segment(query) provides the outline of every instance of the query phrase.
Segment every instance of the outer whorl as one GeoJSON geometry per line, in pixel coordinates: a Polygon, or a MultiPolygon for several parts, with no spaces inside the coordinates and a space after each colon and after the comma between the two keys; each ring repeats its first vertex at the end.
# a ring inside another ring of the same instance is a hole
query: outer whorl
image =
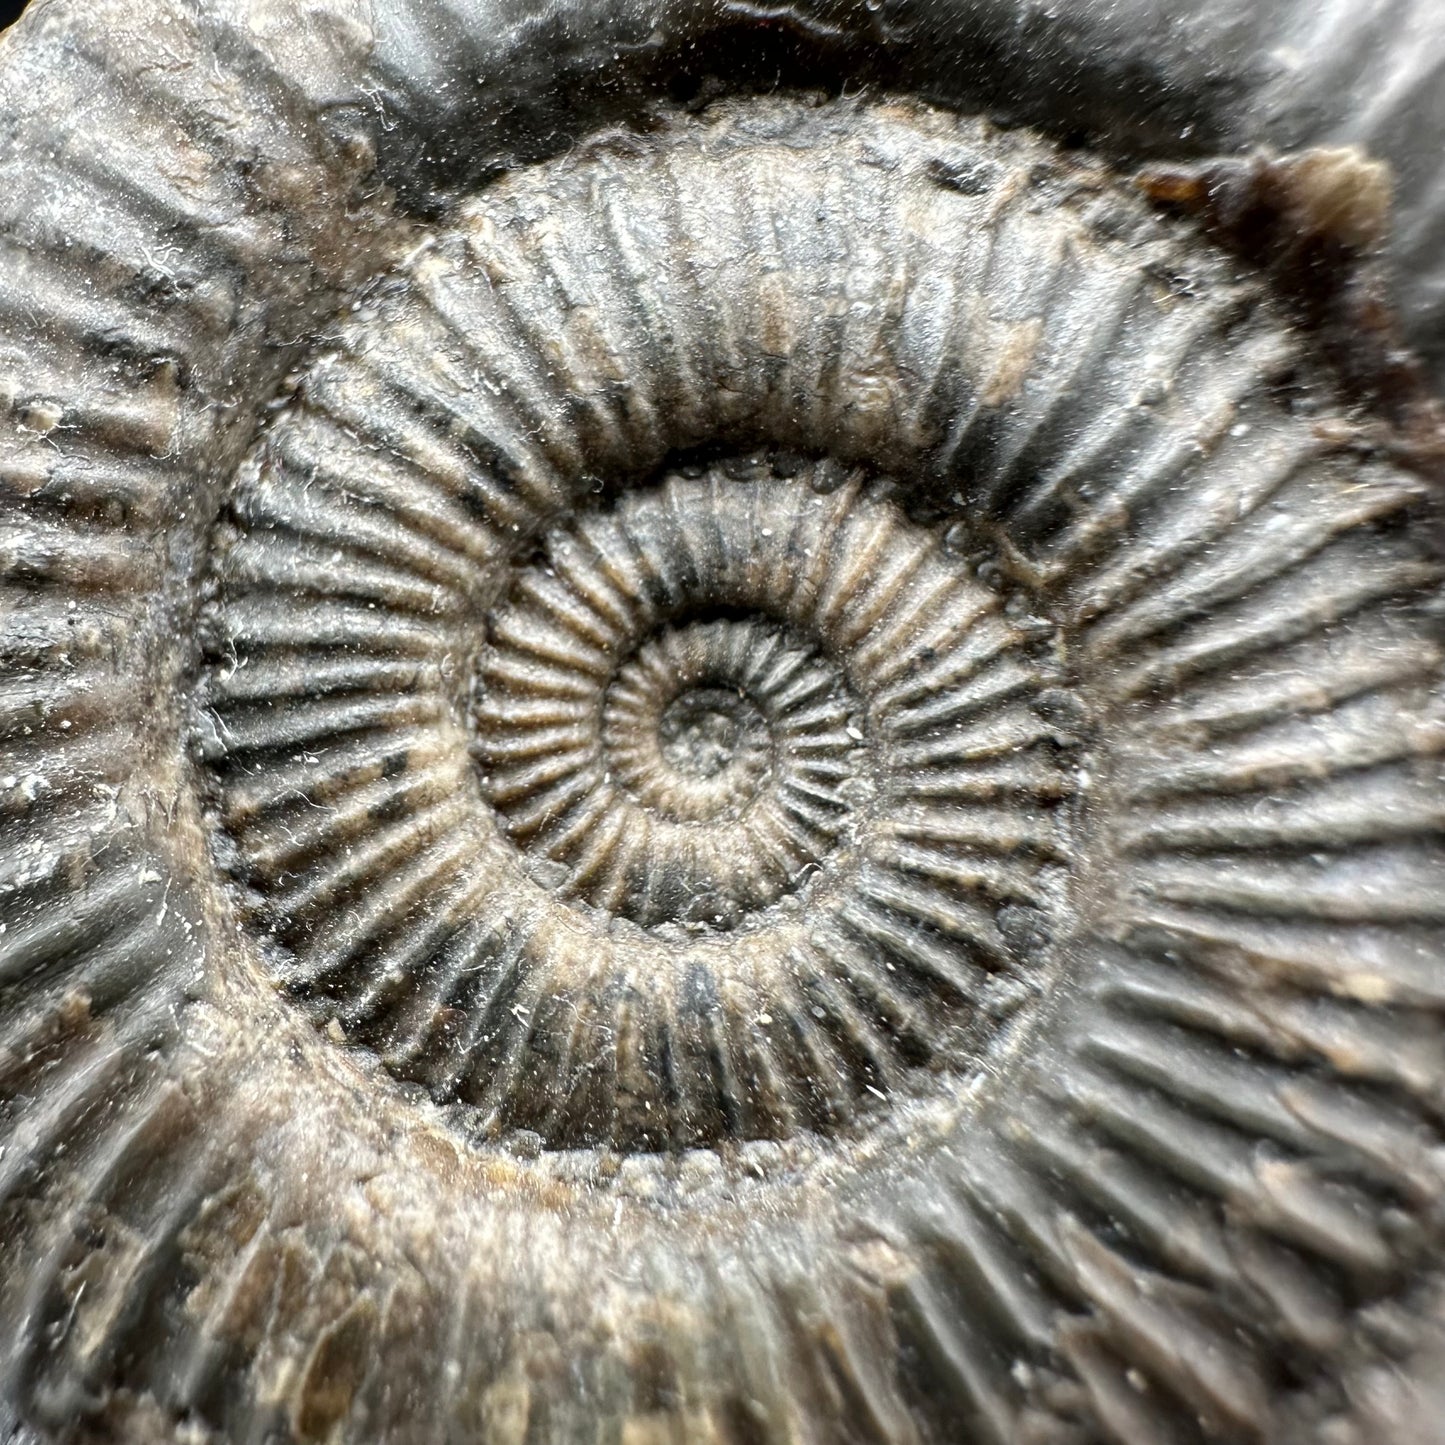
{"type": "Polygon", "coordinates": [[[1011,8],[718,17],[600,7],[501,17],[457,5],[282,8],[257,3],[126,15],[40,8],[1,46],[0,541],[0,1433],[21,1441],[956,1442],[1033,1445],[1432,1440],[1439,1412],[1445,830],[1439,522],[1428,400],[1372,290],[1384,172],[1360,151],[1202,162],[1243,139],[1371,144],[1398,168],[1401,322],[1424,354],[1439,356],[1440,194],[1431,89],[1445,39],[1336,52],[1344,19],[1198,17],[1199,50],[1084,6],[1068,31],[1019,41],[1011,8]],[[868,79],[871,93],[726,94],[811,74],[868,79]],[[1272,49],[1212,87],[1227,27],[1272,49]],[[1106,98],[1132,68],[1138,113],[1106,98]]]}

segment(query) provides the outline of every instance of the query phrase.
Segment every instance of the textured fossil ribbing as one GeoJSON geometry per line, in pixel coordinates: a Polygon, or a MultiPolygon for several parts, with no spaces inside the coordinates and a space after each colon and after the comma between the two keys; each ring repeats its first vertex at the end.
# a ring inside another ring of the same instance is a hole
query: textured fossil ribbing
{"type": "MultiPolygon", "coordinates": [[[[412,731],[399,737],[393,714],[337,705],[289,639],[317,648],[305,597],[251,593],[224,617],[234,648],[214,688],[226,749],[225,816],[278,935],[296,955],[289,977],[403,1074],[479,1109],[478,1128],[530,1127],[555,1145],[673,1146],[837,1128],[920,1066],[957,1073],[974,1067],[997,1024],[1041,987],[1069,824],[1071,735],[1052,709],[1052,630],[1008,622],[1001,601],[931,529],[824,464],[755,460],[635,489],[556,525],[517,563],[495,608],[473,622],[474,684],[459,727],[438,668],[412,731]]],[[[367,618],[376,701],[395,691],[396,604],[367,618]]],[[[250,587],[253,556],[290,549],[271,531],[237,540],[223,575],[250,587]]],[[[368,677],[351,647],[341,687],[368,677]]]]}
{"type": "MultiPolygon", "coordinates": [[[[968,131],[925,130],[926,167],[870,168],[868,149],[908,157],[907,127],[880,111],[861,149],[826,116],[736,113],[649,152],[569,162],[498,188],[355,321],[343,360],[318,366],[235,492],[214,684],[224,816],[295,990],[482,1131],[528,1129],[569,1159],[585,1144],[648,1152],[801,1136],[893,1137],[930,1108],[961,1112],[967,1143],[860,1197],[917,1253],[886,1296],[917,1398],[963,1402],[975,1429],[1005,1440],[1046,1387],[1128,1430],[1267,1432],[1280,1357],[1331,1348],[1339,1290],[1386,1291],[1395,1250],[1371,1219],[1434,1188],[1413,1147],[1431,1066],[1372,1046],[1364,1003],[1433,1008],[1439,714],[1418,680],[1439,666],[1417,611],[1439,569],[1404,526],[1423,494],[1403,473],[1344,455],[1270,391],[1300,360],[1248,283],[1160,228],[1116,258],[1097,237],[1140,220],[1117,195],[1074,191],[1050,209],[1038,156],[968,131]],[[767,678],[778,684],[823,701],[797,732],[767,678]],[[705,442],[723,455],[677,472],[666,459],[705,442]],[[809,167],[804,136],[828,148],[830,167],[809,167]]],[[[853,1356],[845,1369],[883,1420],[894,1389],[853,1356]]]]}
{"type": "Polygon", "coordinates": [[[328,1249],[335,1209],[295,1200],[335,1159],[314,1136],[256,1199],[180,1087],[133,1060],[170,1047],[187,937],[206,915],[170,895],[159,860],[110,858],[83,906],[66,906],[65,878],[105,851],[114,798],[51,827],[71,759],[103,755],[131,716],[67,673],[77,712],[24,660],[62,652],[71,629],[81,672],[109,647],[115,618],[76,579],[139,588],[138,573],[39,525],[18,549],[35,587],[12,691],[11,736],[38,730],[5,803],[45,846],[6,860],[5,885],[37,901],[0,956],[28,1007],[5,1013],[3,1062],[26,1147],[6,1156],[8,1196],[25,1200],[37,1166],[74,1170],[80,1198],[15,1315],[27,1361],[58,1339],[76,1380],[139,1357],[167,1408],[227,1418],[228,1351],[311,1349],[295,1428],[324,1433],[328,1412],[395,1408],[378,1373],[327,1395],[328,1370],[396,1348],[416,1298],[435,1352],[428,1421],[493,1419],[557,1330],[591,1391],[646,1421],[649,1379],[708,1390],[697,1431],[783,1439],[806,1416],[825,1438],[1267,1439],[1297,1380],[1318,1380],[1352,1331],[1378,1328],[1430,1244],[1438,1192],[1440,663],[1429,613],[1439,570],[1416,532],[1423,491],[1390,464],[1337,446],[1323,391],[1256,281],[1027,136],[1003,137],[908,107],[727,106],[517,174],[358,299],[229,491],[213,543],[204,704],[197,727],[218,854],[242,886],[237,971],[266,969],[322,1024],[286,1088],[349,1093],[390,1129],[421,1120],[449,1265],[423,1288],[408,1255],[423,1227],[372,1183],[390,1140],[349,1165],[355,1216],[386,1220],[385,1265],[328,1249]],[[640,1299],[699,1323],[637,1347],[647,1369],[564,1336],[556,1289],[533,1260],[564,1259],[567,1280],[623,1238],[640,1299]],[[657,1195],[702,1230],[615,1232],[610,1213],[657,1195]],[[497,1222],[520,1175],[576,1235],[497,1222]],[[81,1216],[130,1221],[76,1271],[81,1216]]]}

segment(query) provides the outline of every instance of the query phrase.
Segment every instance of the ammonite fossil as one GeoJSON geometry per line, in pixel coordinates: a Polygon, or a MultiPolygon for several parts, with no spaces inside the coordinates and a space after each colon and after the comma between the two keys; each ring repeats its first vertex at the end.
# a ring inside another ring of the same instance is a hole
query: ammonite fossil
{"type": "Polygon", "coordinates": [[[0,41],[0,1440],[1025,1445],[1364,1445],[1444,1439],[1445,803],[1438,381],[1445,363],[1445,29],[1431,1],[1352,7],[1160,4],[550,5],[368,0],[49,0],[0,41]]]}

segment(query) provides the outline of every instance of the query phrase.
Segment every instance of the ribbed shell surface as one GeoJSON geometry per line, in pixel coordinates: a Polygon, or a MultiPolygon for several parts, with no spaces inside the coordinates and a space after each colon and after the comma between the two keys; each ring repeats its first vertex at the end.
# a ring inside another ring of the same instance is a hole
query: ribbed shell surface
{"type": "Polygon", "coordinates": [[[1130,168],[1263,144],[1358,145],[1394,166],[1393,293],[1406,337],[1438,363],[1445,254],[1441,27],[1425,5],[1326,7],[821,8],[269,4],[40,6],[0,47],[0,1429],[21,1440],[805,1442],[1429,1442],[1439,1411],[1445,828],[1438,486],[1417,438],[1408,445],[1343,386],[1268,268],[1140,192],[1130,168]]]}

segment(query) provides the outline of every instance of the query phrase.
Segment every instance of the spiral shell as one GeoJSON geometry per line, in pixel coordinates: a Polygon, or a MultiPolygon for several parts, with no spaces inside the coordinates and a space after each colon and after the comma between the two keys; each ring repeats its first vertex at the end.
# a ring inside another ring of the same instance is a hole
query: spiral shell
{"type": "MultiPolygon", "coordinates": [[[[1368,315],[1381,170],[1357,151],[1270,164],[1290,225],[1315,216],[1340,291],[1300,302],[1283,251],[1244,245],[1229,166],[1196,216],[1192,147],[1157,144],[1172,104],[1207,134],[1394,145],[1415,178],[1442,39],[1322,64],[1345,19],[1259,18],[1310,81],[1287,106],[1273,74],[1212,95],[1170,37],[1144,71],[1170,102],[1111,119],[1100,86],[1130,66],[1133,40],[1090,6],[1056,48],[1033,42],[985,81],[966,44],[1012,24],[1006,5],[940,21],[885,7],[838,23],[801,9],[740,25],[787,78],[843,65],[889,92],[748,94],[734,26],[717,29],[717,85],[681,59],[714,21],[598,8],[506,20],[467,6],[253,4],[37,12],[0,49],[0,234],[3,563],[0,921],[0,1429],[25,1440],[880,1441],[1060,1445],[1430,1438],[1439,1312],[1445,795],[1438,495],[1423,374],[1361,333],[1362,369],[1339,360],[1339,324],[1368,315]],[[1297,135],[1308,96],[1349,96],[1385,76],[1391,103],[1338,109],[1297,135]],[[1084,78],[1072,102],[1039,97],[1059,67],[1084,78]],[[945,82],[924,25],[945,30],[945,82]]],[[[1427,367],[1441,337],[1426,285],[1445,262],[1437,175],[1402,194],[1395,254],[1425,258],[1396,291],[1427,367]]]]}

